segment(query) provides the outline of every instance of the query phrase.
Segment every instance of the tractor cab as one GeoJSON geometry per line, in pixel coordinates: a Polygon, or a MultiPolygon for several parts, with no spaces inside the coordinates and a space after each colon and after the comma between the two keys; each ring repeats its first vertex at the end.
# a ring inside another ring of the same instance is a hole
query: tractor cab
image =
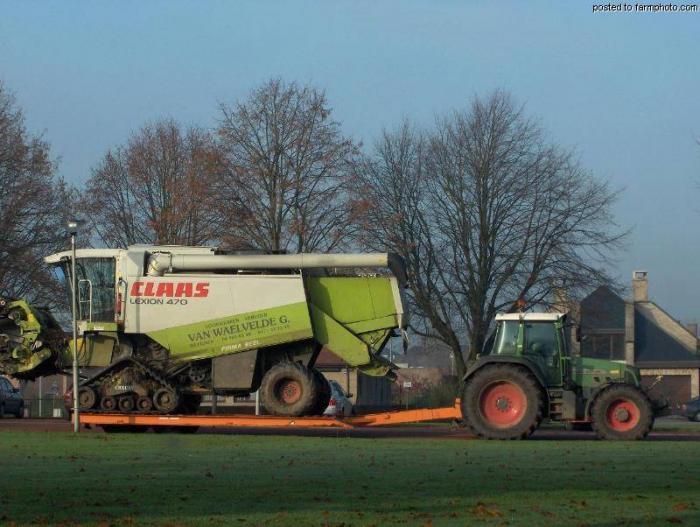
{"type": "Polygon", "coordinates": [[[516,356],[525,358],[536,364],[546,377],[547,383],[551,386],[561,386],[564,380],[565,362],[568,358],[566,338],[564,330],[565,322],[565,315],[558,313],[510,313],[496,315],[496,330],[493,342],[493,346],[482,355],[501,356],[516,356]]]}

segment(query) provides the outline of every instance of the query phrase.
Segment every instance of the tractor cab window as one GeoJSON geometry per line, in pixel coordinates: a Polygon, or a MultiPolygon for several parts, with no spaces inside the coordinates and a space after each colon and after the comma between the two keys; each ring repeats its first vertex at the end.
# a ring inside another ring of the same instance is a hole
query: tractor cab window
{"type": "Polygon", "coordinates": [[[517,354],[517,349],[519,329],[519,321],[514,320],[512,321],[503,321],[499,323],[497,328],[493,347],[490,352],[490,354],[494,354],[513,355],[517,354]]]}
{"type": "Polygon", "coordinates": [[[524,355],[528,355],[534,360],[544,366],[545,373],[549,382],[559,384],[561,381],[561,369],[559,351],[559,345],[557,335],[559,330],[556,325],[549,322],[535,322],[525,324],[525,346],[523,351],[524,355]]]}
{"type": "MultiPolygon", "coordinates": [[[[115,313],[115,258],[77,258],[76,263],[77,287],[78,320],[109,322],[114,321],[115,313]]],[[[69,260],[62,263],[62,267],[70,303],[70,280],[71,264],[69,260]]]]}
{"type": "Polygon", "coordinates": [[[557,336],[557,327],[550,322],[526,323],[524,354],[539,356],[545,359],[545,363],[549,364],[558,353],[557,336]]]}

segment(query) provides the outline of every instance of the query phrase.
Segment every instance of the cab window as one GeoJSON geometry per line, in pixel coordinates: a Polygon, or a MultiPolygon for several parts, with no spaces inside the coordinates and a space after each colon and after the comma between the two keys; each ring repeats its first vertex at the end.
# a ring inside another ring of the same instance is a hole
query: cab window
{"type": "MultiPolygon", "coordinates": [[[[115,313],[115,258],[77,258],[76,265],[78,304],[78,319],[105,322],[114,321],[115,313]]],[[[66,261],[62,265],[67,291],[70,299],[70,276],[71,268],[70,261],[66,261]]]]}

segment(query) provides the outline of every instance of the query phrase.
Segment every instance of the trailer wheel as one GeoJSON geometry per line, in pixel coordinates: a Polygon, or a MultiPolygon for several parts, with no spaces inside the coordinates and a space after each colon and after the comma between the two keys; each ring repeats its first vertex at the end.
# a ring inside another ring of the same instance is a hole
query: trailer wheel
{"type": "Polygon", "coordinates": [[[519,439],[528,437],[539,425],[542,419],[543,399],[540,387],[536,379],[524,368],[509,364],[492,364],[483,367],[467,380],[463,391],[461,404],[463,417],[467,425],[476,435],[489,439],[519,439]]]}
{"type": "Polygon", "coordinates": [[[267,371],[262,380],[260,392],[262,402],[266,409],[273,415],[292,416],[299,416],[307,414],[312,410],[318,398],[318,391],[314,376],[309,369],[297,363],[286,361],[275,365],[267,371]]]}
{"type": "Polygon", "coordinates": [[[654,419],[652,406],[647,396],[637,387],[627,384],[613,384],[601,392],[594,401],[591,411],[591,416],[593,429],[601,439],[616,440],[634,440],[641,439],[647,436],[653,425],[654,419]]]}
{"type": "Polygon", "coordinates": [[[317,399],[311,412],[311,415],[322,415],[328,406],[331,396],[331,390],[329,382],[323,374],[317,368],[312,368],[311,371],[317,384],[317,399]]]}

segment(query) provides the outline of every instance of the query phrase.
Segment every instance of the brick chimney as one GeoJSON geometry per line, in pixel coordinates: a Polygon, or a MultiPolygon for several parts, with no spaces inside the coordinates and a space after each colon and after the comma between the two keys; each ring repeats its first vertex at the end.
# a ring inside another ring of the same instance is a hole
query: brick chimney
{"type": "Polygon", "coordinates": [[[632,284],[633,294],[633,302],[646,302],[649,300],[648,295],[648,280],[646,271],[634,271],[633,274],[632,284]]]}

